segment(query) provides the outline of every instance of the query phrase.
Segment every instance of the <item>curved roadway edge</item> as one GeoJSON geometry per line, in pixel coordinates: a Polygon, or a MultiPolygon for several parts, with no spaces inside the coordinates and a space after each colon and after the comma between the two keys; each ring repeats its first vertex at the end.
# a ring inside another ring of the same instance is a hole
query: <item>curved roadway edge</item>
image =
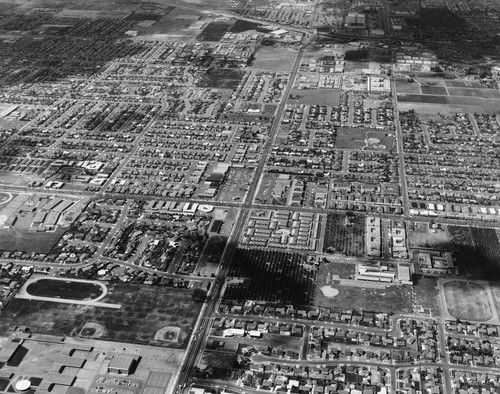
{"type": "Polygon", "coordinates": [[[7,191],[2,191],[1,193],[0,191],[0,195],[3,194],[9,195],[8,196],[7,200],[4,201],[0,201],[0,206],[6,204],[12,200],[13,198],[13,194],[7,191]]]}

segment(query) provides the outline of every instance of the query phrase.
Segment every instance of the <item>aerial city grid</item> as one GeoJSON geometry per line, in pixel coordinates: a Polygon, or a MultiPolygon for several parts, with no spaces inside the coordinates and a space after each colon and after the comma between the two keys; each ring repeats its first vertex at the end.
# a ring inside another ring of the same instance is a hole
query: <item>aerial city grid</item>
{"type": "Polygon", "coordinates": [[[467,394],[500,393],[500,2],[491,0],[0,0],[0,393],[59,394],[258,394],[467,394]]]}

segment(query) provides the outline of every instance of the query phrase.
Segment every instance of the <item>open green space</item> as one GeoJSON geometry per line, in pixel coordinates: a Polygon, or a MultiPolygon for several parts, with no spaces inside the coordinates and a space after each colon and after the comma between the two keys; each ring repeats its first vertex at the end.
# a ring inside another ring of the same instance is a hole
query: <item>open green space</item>
{"type": "Polygon", "coordinates": [[[197,84],[198,87],[210,88],[227,89],[234,89],[238,86],[242,79],[244,74],[242,71],[229,69],[219,69],[217,70],[213,70],[204,74],[197,84]]]}
{"type": "Polygon", "coordinates": [[[428,277],[418,279],[418,280],[414,287],[414,291],[415,297],[414,301],[416,306],[420,306],[426,310],[430,310],[432,316],[439,316],[439,290],[436,278],[428,277]]]}
{"type": "Polygon", "coordinates": [[[83,335],[92,336],[99,339],[140,344],[180,348],[185,348],[202,304],[192,301],[191,291],[183,289],[116,283],[108,285],[109,291],[101,302],[121,304],[120,309],[40,301],[14,298],[2,311],[3,323],[0,327],[0,335],[7,335],[17,326],[24,325],[28,326],[35,332],[44,334],[63,335],[78,337],[86,325],[83,335]],[[175,341],[156,336],[157,332],[167,327],[171,331],[176,327],[179,331],[175,341]]]}
{"type": "Polygon", "coordinates": [[[339,258],[332,256],[333,257],[324,258],[321,263],[318,273],[318,281],[317,286],[321,288],[322,286],[331,284],[331,276],[337,276],[342,279],[350,279],[355,273],[356,269],[355,265],[356,261],[348,261],[344,258],[339,258]]]}
{"type": "Polygon", "coordinates": [[[340,292],[336,296],[330,297],[324,296],[319,287],[316,292],[316,298],[315,305],[323,307],[340,308],[379,312],[390,313],[411,313],[412,309],[411,288],[407,286],[391,286],[384,288],[379,288],[347,286],[334,283],[331,286],[340,292]]]}
{"type": "Polygon", "coordinates": [[[257,69],[278,72],[284,72],[291,71],[291,69],[298,52],[296,50],[284,47],[262,46],[257,51],[255,55],[255,59],[250,67],[252,69],[257,69]]]}
{"type": "Polygon", "coordinates": [[[411,222],[408,227],[408,234],[409,246],[413,248],[428,248],[449,250],[451,247],[450,237],[445,227],[439,226],[435,228],[430,227],[429,223],[421,222],[411,222]]]}
{"type": "Polygon", "coordinates": [[[234,122],[260,122],[264,124],[270,123],[273,119],[277,106],[276,104],[264,104],[264,110],[260,113],[232,112],[226,112],[220,115],[219,121],[225,122],[227,120],[234,122]]]}
{"type": "Polygon", "coordinates": [[[349,127],[339,127],[337,131],[336,148],[341,149],[361,149],[383,151],[390,151],[394,148],[394,138],[392,134],[363,128],[349,127]]]}
{"type": "Polygon", "coordinates": [[[37,253],[48,253],[59,240],[67,229],[62,229],[60,228],[50,232],[39,232],[12,228],[7,229],[0,229],[0,250],[11,251],[20,251],[30,253],[34,252],[37,253]]]}
{"type": "Polygon", "coordinates": [[[309,89],[305,90],[301,89],[292,89],[289,95],[295,98],[289,98],[288,103],[291,104],[319,105],[330,106],[338,107],[340,103],[341,89],[309,89]]]}
{"type": "Polygon", "coordinates": [[[443,289],[446,303],[446,307],[450,315],[459,320],[483,322],[489,320],[493,317],[492,308],[488,299],[488,293],[486,288],[480,284],[467,281],[448,281],[443,284],[443,289]]]}

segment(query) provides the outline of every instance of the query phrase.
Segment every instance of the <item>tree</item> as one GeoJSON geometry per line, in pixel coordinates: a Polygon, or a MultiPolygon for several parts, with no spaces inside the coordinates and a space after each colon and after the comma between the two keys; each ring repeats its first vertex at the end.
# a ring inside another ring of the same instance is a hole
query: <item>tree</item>
{"type": "Polygon", "coordinates": [[[200,288],[196,288],[193,290],[192,297],[193,301],[198,302],[203,302],[205,299],[207,295],[207,293],[204,289],[200,288]]]}

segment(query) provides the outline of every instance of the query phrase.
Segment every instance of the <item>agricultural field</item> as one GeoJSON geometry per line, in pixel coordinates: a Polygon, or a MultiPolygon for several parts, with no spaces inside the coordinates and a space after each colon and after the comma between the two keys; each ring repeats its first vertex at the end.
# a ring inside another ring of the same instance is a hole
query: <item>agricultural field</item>
{"type": "Polygon", "coordinates": [[[232,24],[231,22],[220,22],[216,21],[209,24],[198,37],[198,40],[203,41],[218,41],[225,35],[227,31],[231,28],[232,24]]]}
{"type": "Polygon", "coordinates": [[[364,256],[365,252],[365,216],[352,213],[328,213],[327,218],[326,229],[325,233],[323,251],[327,253],[341,253],[350,256],[364,256]]]}
{"type": "Polygon", "coordinates": [[[443,81],[446,86],[454,88],[484,88],[479,82],[475,81],[454,80],[447,80],[443,81]]]}
{"type": "Polygon", "coordinates": [[[453,249],[459,271],[461,277],[469,279],[478,279],[496,281],[500,281],[500,244],[498,236],[494,229],[465,227],[457,226],[449,226],[448,231],[452,241],[453,249]]]}
{"type": "Polygon", "coordinates": [[[229,32],[234,33],[240,33],[252,30],[257,30],[255,31],[261,30],[262,24],[257,23],[255,22],[238,19],[237,19],[233,25],[229,28],[229,32]]]}
{"type": "Polygon", "coordinates": [[[500,280],[500,244],[497,233],[494,229],[480,228],[471,228],[474,243],[476,250],[476,255],[482,266],[484,271],[485,279],[497,281],[500,280]]]}
{"type": "Polygon", "coordinates": [[[167,16],[156,22],[148,31],[148,35],[175,35],[177,40],[182,39],[180,40],[192,39],[201,32],[193,26],[201,16],[201,14],[194,10],[190,10],[188,15],[186,10],[176,8],[169,12],[167,16]]]}
{"type": "Polygon", "coordinates": [[[446,88],[447,87],[437,86],[423,85],[419,88],[421,89],[421,93],[425,95],[444,95],[444,96],[448,95],[448,92],[446,88]]]}
{"type": "Polygon", "coordinates": [[[120,309],[112,309],[101,307],[21,299],[14,298],[2,311],[2,319],[3,323],[0,327],[0,335],[8,335],[14,327],[21,325],[29,326],[34,332],[46,334],[71,336],[177,348],[185,348],[202,304],[192,301],[191,291],[182,289],[124,284],[108,284],[109,291],[101,302],[121,304],[120,309]]]}
{"type": "Polygon", "coordinates": [[[446,89],[448,90],[450,96],[460,96],[475,97],[493,99],[500,99],[500,94],[498,91],[491,89],[486,89],[464,88],[458,88],[450,87],[446,89]]]}
{"type": "Polygon", "coordinates": [[[471,229],[470,227],[454,226],[448,226],[448,231],[451,240],[455,258],[459,273],[462,278],[473,279],[480,279],[482,275],[482,270],[479,264],[477,264],[474,248],[471,229]]]}
{"type": "Polygon", "coordinates": [[[398,94],[398,101],[403,102],[419,103],[438,104],[451,104],[451,102],[447,96],[428,95],[408,94],[398,94]]]}
{"type": "Polygon", "coordinates": [[[297,253],[251,249],[237,249],[232,260],[229,276],[244,279],[244,283],[237,283],[229,284],[224,294],[224,300],[256,300],[286,303],[305,306],[310,305],[314,300],[317,269],[315,265],[308,263],[307,256],[297,253]]]}

